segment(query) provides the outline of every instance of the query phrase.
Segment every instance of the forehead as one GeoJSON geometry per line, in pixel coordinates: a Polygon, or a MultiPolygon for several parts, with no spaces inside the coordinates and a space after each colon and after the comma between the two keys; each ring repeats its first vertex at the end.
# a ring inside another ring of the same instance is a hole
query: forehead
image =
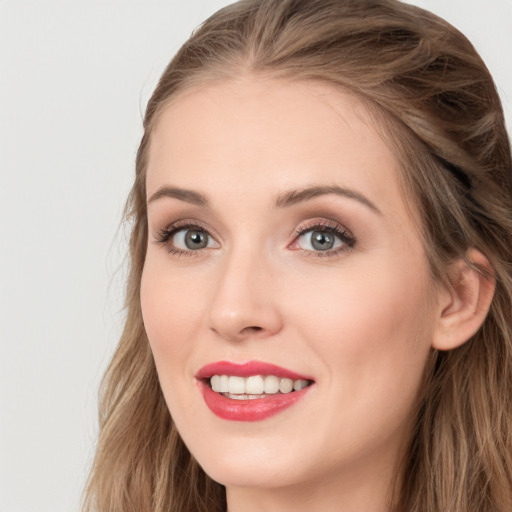
{"type": "Polygon", "coordinates": [[[185,91],[173,99],[163,110],[154,128],[149,151],[147,178],[147,192],[149,196],[162,186],[168,184],[189,189],[198,189],[206,193],[237,194],[245,200],[268,198],[283,189],[308,187],[314,184],[335,185],[362,190],[367,195],[396,208],[397,200],[403,203],[401,189],[398,183],[398,161],[375,127],[375,118],[357,97],[328,85],[314,82],[295,82],[273,79],[248,79],[224,82],[185,91]]]}

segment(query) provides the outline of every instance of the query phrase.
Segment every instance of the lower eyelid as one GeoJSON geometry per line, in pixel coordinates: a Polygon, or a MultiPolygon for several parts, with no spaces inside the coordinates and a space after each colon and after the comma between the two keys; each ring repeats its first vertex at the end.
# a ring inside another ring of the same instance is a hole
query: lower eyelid
{"type": "Polygon", "coordinates": [[[329,258],[334,257],[341,256],[341,254],[346,252],[350,250],[350,247],[341,247],[332,250],[324,251],[315,251],[300,249],[297,252],[301,253],[303,256],[311,258],[329,258]]]}
{"type": "MultiPolygon", "coordinates": [[[[356,241],[355,237],[346,228],[330,222],[325,224],[322,223],[305,225],[299,226],[296,230],[296,235],[292,243],[288,245],[288,248],[298,251],[307,256],[324,257],[333,256],[350,249],[355,245],[356,241]],[[301,237],[316,230],[331,233],[339,240],[340,244],[336,247],[324,250],[306,249],[298,246],[298,242],[301,237]]],[[[169,253],[177,255],[188,256],[197,256],[206,249],[212,249],[220,247],[220,244],[207,228],[198,223],[194,222],[181,221],[170,225],[153,235],[155,244],[166,246],[169,253]],[[180,231],[195,230],[204,232],[209,238],[207,246],[203,248],[195,249],[188,249],[176,247],[173,243],[173,239],[180,231]]]]}

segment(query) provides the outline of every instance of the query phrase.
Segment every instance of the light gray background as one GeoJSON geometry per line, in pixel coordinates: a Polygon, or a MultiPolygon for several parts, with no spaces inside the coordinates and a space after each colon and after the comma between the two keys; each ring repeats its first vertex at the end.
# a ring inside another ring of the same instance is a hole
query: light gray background
{"type": "MultiPolygon", "coordinates": [[[[207,15],[229,2],[224,0],[0,0],[0,429],[0,512],[55,512],[78,511],[80,495],[92,456],[96,432],[96,394],[100,379],[121,330],[122,318],[124,231],[118,229],[124,201],[132,181],[134,157],[141,133],[141,114],[162,69],[187,36],[207,15]]],[[[418,0],[414,2],[445,17],[469,36],[488,64],[496,80],[507,114],[508,127],[512,127],[512,0],[418,0]]]]}

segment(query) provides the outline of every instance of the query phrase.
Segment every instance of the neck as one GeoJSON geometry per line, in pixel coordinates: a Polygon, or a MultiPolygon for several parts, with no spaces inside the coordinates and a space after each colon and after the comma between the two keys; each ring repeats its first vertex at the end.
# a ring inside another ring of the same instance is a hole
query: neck
{"type": "Polygon", "coordinates": [[[372,464],[349,465],[350,467],[328,477],[320,475],[310,479],[306,479],[296,484],[262,488],[246,487],[227,487],[227,494],[228,512],[309,512],[313,510],[320,510],[324,512],[390,512],[394,486],[397,484],[396,475],[396,464],[385,463],[375,464],[375,458],[372,464]]]}

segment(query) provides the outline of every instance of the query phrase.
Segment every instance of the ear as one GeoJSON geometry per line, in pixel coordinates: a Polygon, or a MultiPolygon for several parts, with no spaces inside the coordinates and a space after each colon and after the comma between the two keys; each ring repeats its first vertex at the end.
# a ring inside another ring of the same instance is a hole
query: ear
{"type": "Polygon", "coordinates": [[[440,294],[438,322],[437,328],[434,334],[432,345],[437,350],[451,350],[465,343],[476,333],[481,326],[487,314],[494,295],[495,281],[492,268],[487,258],[479,250],[472,249],[467,252],[466,257],[455,262],[449,270],[450,286],[444,286],[440,294]]]}

